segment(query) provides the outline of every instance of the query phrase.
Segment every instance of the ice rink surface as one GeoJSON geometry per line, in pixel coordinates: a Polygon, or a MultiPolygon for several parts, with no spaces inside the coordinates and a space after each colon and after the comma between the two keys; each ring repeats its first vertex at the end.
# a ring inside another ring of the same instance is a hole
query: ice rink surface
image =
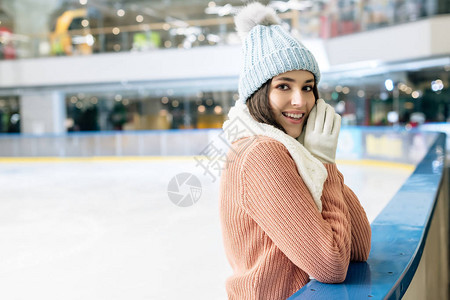
{"type": "MultiPolygon", "coordinates": [[[[159,159],[91,159],[48,161],[13,161],[0,163],[0,299],[29,299],[64,300],[167,299],[226,299],[225,280],[231,273],[222,245],[218,207],[219,179],[208,175],[190,158],[159,159]],[[198,202],[188,207],[177,206],[169,199],[168,184],[178,173],[189,172],[201,181],[201,194],[198,202]]],[[[411,173],[412,169],[382,165],[349,164],[344,162],[337,165],[345,177],[345,181],[358,196],[372,221],[411,173]]]]}

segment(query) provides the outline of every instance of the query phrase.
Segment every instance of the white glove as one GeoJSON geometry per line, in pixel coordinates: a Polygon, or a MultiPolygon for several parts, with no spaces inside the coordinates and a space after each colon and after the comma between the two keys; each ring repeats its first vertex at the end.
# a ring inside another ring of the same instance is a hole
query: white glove
{"type": "Polygon", "coordinates": [[[298,139],[311,154],[322,162],[325,163],[335,163],[336,151],[341,122],[341,118],[340,115],[336,114],[332,106],[325,103],[323,99],[318,99],[316,104],[311,111],[300,136],[298,139]]]}

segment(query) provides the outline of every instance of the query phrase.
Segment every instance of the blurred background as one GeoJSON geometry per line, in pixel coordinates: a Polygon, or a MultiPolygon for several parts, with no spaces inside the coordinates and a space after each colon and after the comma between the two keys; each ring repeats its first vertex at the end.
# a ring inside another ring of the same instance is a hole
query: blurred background
{"type": "MultiPolygon", "coordinates": [[[[238,97],[237,88],[240,58],[240,41],[235,32],[232,15],[247,1],[158,0],[154,1],[84,0],[1,0],[0,5],[0,132],[38,135],[90,131],[119,131],[220,128],[230,107],[238,97]]],[[[450,120],[449,82],[450,60],[450,5],[448,0],[348,0],[290,1],[260,1],[275,8],[293,32],[317,56],[323,75],[319,88],[320,96],[330,102],[342,116],[344,125],[391,126],[411,128],[427,123],[444,123],[450,120]]]]}
{"type": "MultiPolygon", "coordinates": [[[[0,299],[227,299],[224,280],[233,273],[223,250],[218,211],[219,179],[229,146],[221,128],[229,110],[238,98],[238,81],[241,58],[241,43],[234,29],[233,16],[247,1],[165,0],[0,0],[0,241],[5,241],[0,248],[0,299]],[[194,184],[185,178],[197,178],[194,184]]],[[[424,157],[430,166],[418,171],[441,175],[444,164],[444,138],[424,131],[441,130],[450,133],[450,0],[287,0],[261,2],[275,8],[289,28],[315,56],[323,73],[318,92],[343,118],[338,147],[339,167],[349,185],[357,194],[371,221],[384,209],[424,157]]],[[[426,216],[424,192],[429,193],[437,185],[421,178],[406,185],[408,204],[400,211],[411,220],[410,208],[421,210],[426,216]],[[413,194],[418,197],[416,206],[409,205],[413,194]]],[[[446,262],[430,251],[432,261],[446,267],[446,262]]],[[[447,277],[438,275],[447,287],[447,277]]],[[[445,186],[441,195],[449,195],[445,186]]],[[[446,245],[446,238],[437,239],[446,245]]],[[[442,213],[449,209],[435,209],[442,213]]]]}

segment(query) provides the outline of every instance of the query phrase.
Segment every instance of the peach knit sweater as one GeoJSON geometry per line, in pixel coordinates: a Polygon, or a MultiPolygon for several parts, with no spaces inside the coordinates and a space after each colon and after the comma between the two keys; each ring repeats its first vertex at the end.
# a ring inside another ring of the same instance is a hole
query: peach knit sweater
{"type": "Polygon", "coordinates": [[[339,283],[345,279],[350,260],[363,261],[367,259],[370,249],[371,230],[366,215],[354,193],[344,184],[342,175],[337,169],[335,164],[325,164],[328,174],[323,189],[322,197],[323,211],[319,212],[308,189],[299,174],[295,163],[283,144],[272,138],[259,136],[249,143],[248,137],[234,142],[228,154],[228,162],[221,179],[220,200],[220,212],[225,251],[234,273],[225,283],[229,299],[262,299],[267,300],[286,299],[307,283],[310,276],[324,283],[339,283]]]}

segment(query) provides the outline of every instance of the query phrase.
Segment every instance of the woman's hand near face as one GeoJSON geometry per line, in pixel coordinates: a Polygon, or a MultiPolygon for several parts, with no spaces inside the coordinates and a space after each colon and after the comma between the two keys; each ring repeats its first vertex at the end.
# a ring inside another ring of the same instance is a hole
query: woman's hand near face
{"type": "Polygon", "coordinates": [[[335,158],[339,133],[340,131],[341,119],[340,115],[336,114],[333,108],[322,99],[318,99],[316,104],[311,111],[305,126],[299,139],[306,149],[318,159],[324,163],[335,163],[335,158]]]}

